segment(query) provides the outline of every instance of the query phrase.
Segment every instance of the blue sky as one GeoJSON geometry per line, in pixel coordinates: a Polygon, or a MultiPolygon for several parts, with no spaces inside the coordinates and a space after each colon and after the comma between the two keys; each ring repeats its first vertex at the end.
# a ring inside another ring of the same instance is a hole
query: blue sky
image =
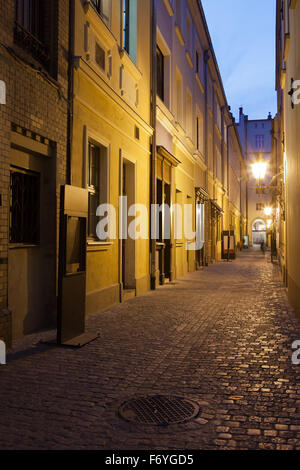
{"type": "Polygon", "coordinates": [[[274,116],[276,112],[275,73],[275,0],[202,0],[202,2],[221,74],[228,102],[235,117],[238,118],[239,107],[243,105],[244,113],[249,115],[249,119],[255,119],[266,118],[269,112],[274,116]]]}

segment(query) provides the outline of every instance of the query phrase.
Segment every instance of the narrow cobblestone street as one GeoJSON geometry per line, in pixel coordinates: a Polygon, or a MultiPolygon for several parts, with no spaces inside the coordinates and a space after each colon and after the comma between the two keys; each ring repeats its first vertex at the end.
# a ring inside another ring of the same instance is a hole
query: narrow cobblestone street
{"type": "Polygon", "coordinates": [[[0,449],[100,449],[113,450],[136,449],[166,450],[197,449],[300,449],[300,395],[299,382],[300,366],[293,366],[291,360],[293,341],[300,339],[300,325],[288,303],[277,266],[271,265],[268,252],[265,257],[259,252],[243,253],[234,263],[217,263],[200,272],[193,273],[156,291],[114,307],[88,318],[86,330],[100,333],[99,339],[79,350],[46,347],[38,344],[40,337],[48,338],[51,332],[35,335],[15,343],[15,348],[8,356],[8,364],[0,369],[1,395],[0,449]],[[164,427],[134,426],[122,420],[117,414],[119,406],[128,398],[152,394],[170,394],[192,398],[201,405],[201,413],[196,420],[186,424],[164,427]]]}

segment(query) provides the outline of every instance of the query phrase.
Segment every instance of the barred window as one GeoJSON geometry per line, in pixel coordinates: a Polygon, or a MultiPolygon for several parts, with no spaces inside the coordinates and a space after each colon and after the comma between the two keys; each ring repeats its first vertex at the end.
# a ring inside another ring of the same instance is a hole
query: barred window
{"type": "Polygon", "coordinates": [[[52,63],[55,58],[55,53],[53,41],[53,37],[55,34],[55,6],[56,2],[48,0],[15,0],[15,19],[14,40],[19,46],[26,50],[48,70],[52,67],[52,63]]]}
{"type": "Polygon", "coordinates": [[[21,244],[38,244],[40,240],[40,174],[14,168],[11,169],[10,198],[10,243],[21,244]]]}

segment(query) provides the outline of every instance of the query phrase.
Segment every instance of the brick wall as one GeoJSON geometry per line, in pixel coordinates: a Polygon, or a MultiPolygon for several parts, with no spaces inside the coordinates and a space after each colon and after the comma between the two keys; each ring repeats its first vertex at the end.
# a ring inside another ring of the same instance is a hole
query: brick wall
{"type": "Polygon", "coordinates": [[[67,119],[68,107],[67,103],[69,27],[68,21],[69,15],[69,2],[64,0],[55,0],[57,9],[57,29],[58,33],[56,49],[58,58],[56,80],[44,73],[40,63],[14,42],[14,0],[0,2],[0,80],[5,81],[7,90],[7,105],[0,105],[0,193],[2,197],[2,205],[0,209],[0,309],[7,308],[8,276],[9,206],[10,164],[10,135],[12,123],[27,129],[56,143],[56,171],[57,205],[56,224],[58,221],[58,210],[60,185],[65,184],[66,173],[67,119]]]}
{"type": "Polygon", "coordinates": [[[12,318],[11,313],[8,309],[3,309],[0,313],[0,339],[4,340],[7,349],[12,347],[12,318]]]}

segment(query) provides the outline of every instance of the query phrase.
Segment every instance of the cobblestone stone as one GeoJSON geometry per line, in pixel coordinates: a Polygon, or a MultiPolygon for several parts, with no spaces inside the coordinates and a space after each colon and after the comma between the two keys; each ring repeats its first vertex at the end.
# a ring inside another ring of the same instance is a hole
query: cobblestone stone
{"type": "Polygon", "coordinates": [[[288,303],[278,269],[259,253],[242,254],[234,263],[217,263],[200,272],[192,273],[177,281],[158,290],[108,309],[87,319],[87,331],[99,333],[99,338],[82,349],[76,350],[47,347],[38,343],[41,338],[48,339],[54,332],[43,332],[14,343],[14,349],[8,355],[8,365],[0,367],[1,407],[0,434],[0,449],[99,449],[114,450],[137,449],[300,449],[300,433],[299,366],[293,366],[291,360],[293,340],[300,339],[300,325],[288,303]],[[198,402],[201,410],[196,420],[189,423],[166,427],[135,426],[122,420],[118,414],[118,407],[130,397],[152,394],[171,394],[188,397],[198,402]]]}

